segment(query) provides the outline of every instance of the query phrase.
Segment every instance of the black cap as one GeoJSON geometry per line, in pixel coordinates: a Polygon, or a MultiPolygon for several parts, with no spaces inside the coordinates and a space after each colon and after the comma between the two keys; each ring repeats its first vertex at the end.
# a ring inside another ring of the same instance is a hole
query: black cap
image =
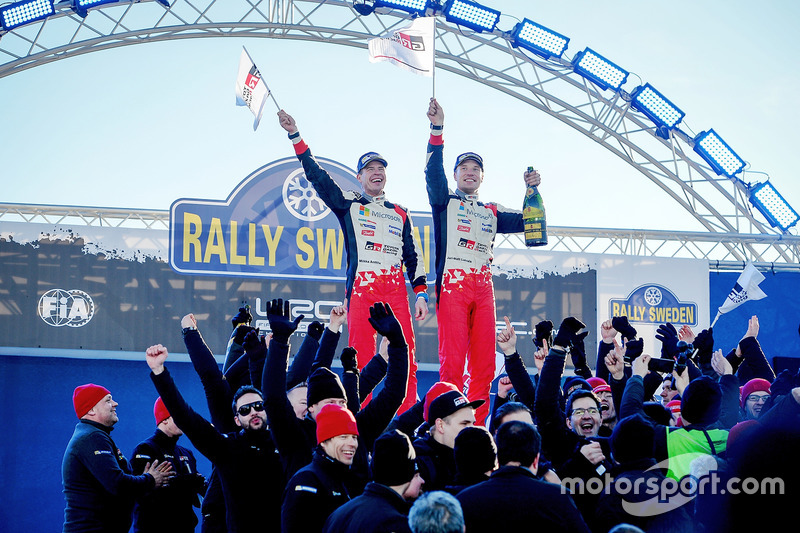
{"type": "Polygon", "coordinates": [[[461,409],[469,407],[474,409],[482,405],[485,401],[481,399],[470,402],[464,394],[459,391],[450,391],[442,394],[432,401],[429,408],[427,422],[431,424],[438,418],[445,418],[450,415],[461,409]]]}
{"type": "Polygon", "coordinates": [[[372,479],[377,483],[389,486],[397,486],[409,482],[417,472],[416,453],[408,436],[397,430],[393,430],[383,434],[375,441],[371,464],[372,479]]]}
{"type": "Polygon", "coordinates": [[[309,406],[317,403],[322,400],[329,398],[339,398],[346,399],[346,393],[338,375],[326,367],[321,367],[314,371],[308,379],[307,402],[309,406]]]}

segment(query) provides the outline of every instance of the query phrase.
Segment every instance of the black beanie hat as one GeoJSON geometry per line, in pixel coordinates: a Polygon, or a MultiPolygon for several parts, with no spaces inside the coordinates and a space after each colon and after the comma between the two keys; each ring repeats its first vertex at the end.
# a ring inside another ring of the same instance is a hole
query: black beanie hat
{"type": "Polygon", "coordinates": [[[611,435],[610,444],[614,459],[619,463],[625,463],[654,457],[655,428],[645,417],[638,413],[627,417],[617,422],[611,435]]]}
{"type": "Polygon", "coordinates": [[[685,389],[681,399],[681,417],[685,423],[701,425],[707,425],[716,422],[720,414],[722,395],[719,385],[713,380],[706,376],[701,376],[691,381],[685,389]]]}
{"type": "Polygon", "coordinates": [[[393,430],[383,434],[375,441],[371,464],[372,480],[377,483],[388,486],[399,486],[411,481],[417,471],[415,451],[408,436],[397,430],[393,430]]]}
{"type": "Polygon", "coordinates": [[[314,371],[308,379],[307,400],[308,406],[314,405],[320,401],[329,398],[339,398],[346,399],[346,394],[344,388],[338,375],[326,367],[321,367],[314,371]]]}
{"type": "Polygon", "coordinates": [[[651,401],[651,402],[643,402],[643,414],[655,423],[666,426],[670,425],[670,421],[672,418],[672,414],[670,410],[660,402],[651,401]]]}
{"type": "Polygon", "coordinates": [[[459,432],[454,441],[454,454],[457,470],[463,475],[481,474],[494,470],[497,464],[497,448],[493,437],[485,427],[479,426],[466,427],[459,432]]]}

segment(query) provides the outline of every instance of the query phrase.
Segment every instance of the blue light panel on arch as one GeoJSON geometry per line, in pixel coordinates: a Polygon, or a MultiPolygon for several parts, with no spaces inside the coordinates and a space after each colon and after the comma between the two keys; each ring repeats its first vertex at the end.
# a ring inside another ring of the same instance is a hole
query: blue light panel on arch
{"type": "Polygon", "coordinates": [[[615,64],[589,48],[578,53],[573,61],[573,69],[577,73],[592,81],[603,89],[607,89],[611,88],[618,90],[626,81],[629,73],[615,64]]]}
{"type": "Polygon", "coordinates": [[[511,36],[512,45],[528,50],[547,59],[553,56],[560,57],[568,46],[569,38],[536,23],[528,19],[523,19],[523,21],[516,26],[511,36]]]}
{"type": "Polygon", "coordinates": [[[10,30],[16,27],[49,17],[55,13],[52,0],[28,0],[10,4],[0,8],[0,25],[6,30],[10,30]]]}
{"type": "Polygon", "coordinates": [[[648,83],[635,89],[632,94],[633,98],[632,106],[646,115],[658,126],[663,126],[670,129],[675,128],[686,114],[678,108],[657,91],[648,83]]]}
{"type": "Polygon", "coordinates": [[[702,132],[695,137],[693,150],[700,155],[704,160],[708,162],[717,174],[722,174],[731,177],[740,172],[745,167],[745,162],[732,150],[728,144],[723,141],[715,131],[712,129],[707,132],[702,132]]]}
{"type": "Polygon", "coordinates": [[[773,227],[777,226],[784,231],[796,224],[800,220],[800,216],[785,200],[771,184],[767,181],[756,186],[752,189],[750,197],[751,202],[765,217],[773,227]]]}
{"type": "Polygon", "coordinates": [[[88,9],[102,5],[115,2],[119,0],[73,0],[75,10],[80,16],[85,17],[87,13],[88,9]]]}
{"type": "Polygon", "coordinates": [[[411,13],[413,14],[424,15],[431,1],[427,0],[375,0],[375,7],[388,7],[411,13]]]}
{"type": "Polygon", "coordinates": [[[454,22],[460,25],[465,26],[477,32],[489,31],[493,31],[500,17],[500,12],[477,3],[464,0],[448,0],[444,8],[445,19],[450,22],[454,22]]]}

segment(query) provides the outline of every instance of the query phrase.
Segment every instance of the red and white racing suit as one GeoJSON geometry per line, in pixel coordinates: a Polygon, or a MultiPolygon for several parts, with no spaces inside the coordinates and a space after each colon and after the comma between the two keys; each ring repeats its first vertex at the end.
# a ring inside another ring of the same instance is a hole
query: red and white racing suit
{"type": "Polygon", "coordinates": [[[359,370],[377,353],[377,334],[369,322],[369,307],[378,302],[389,303],[402,328],[408,346],[409,360],[409,374],[406,397],[398,413],[404,412],[417,401],[417,388],[415,350],[415,339],[406,286],[402,271],[404,265],[415,294],[424,293],[427,289],[425,269],[417,242],[414,238],[411,218],[405,208],[387,201],[383,196],[374,198],[355,192],[342,190],[324,169],[319,166],[302,137],[293,138],[295,151],[307,178],[319,196],[337,217],[344,233],[347,256],[346,294],[348,301],[348,345],[357,350],[359,370]]]}
{"type": "Polygon", "coordinates": [[[489,393],[495,370],[496,311],[491,269],[495,233],[514,233],[523,231],[522,213],[504,208],[496,204],[485,204],[477,200],[477,196],[449,190],[443,163],[443,138],[440,130],[432,132],[427,149],[426,181],[434,228],[437,308],[439,343],[440,381],[451,382],[463,390],[465,361],[470,380],[467,395],[470,402],[481,398],[486,402],[476,410],[476,422],[483,425],[489,410],[489,393]]]}

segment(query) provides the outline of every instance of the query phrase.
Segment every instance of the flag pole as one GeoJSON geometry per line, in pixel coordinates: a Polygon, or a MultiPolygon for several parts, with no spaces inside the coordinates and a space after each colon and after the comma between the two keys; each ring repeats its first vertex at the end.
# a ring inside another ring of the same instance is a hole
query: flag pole
{"type": "Polygon", "coordinates": [[[435,79],[436,65],[435,67],[436,59],[436,48],[435,44],[436,36],[436,17],[434,17],[433,36],[432,40],[433,48],[433,54],[432,77],[432,98],[435,99],[435,79]]]}
{"type": "Polygon", "coordinates": [[[718,312],[715,318],[712,322],[710,326],[710,328],[714,328],[713,327],[716,323],[718,319],[721,315],[722,314],[718,312]]]}

